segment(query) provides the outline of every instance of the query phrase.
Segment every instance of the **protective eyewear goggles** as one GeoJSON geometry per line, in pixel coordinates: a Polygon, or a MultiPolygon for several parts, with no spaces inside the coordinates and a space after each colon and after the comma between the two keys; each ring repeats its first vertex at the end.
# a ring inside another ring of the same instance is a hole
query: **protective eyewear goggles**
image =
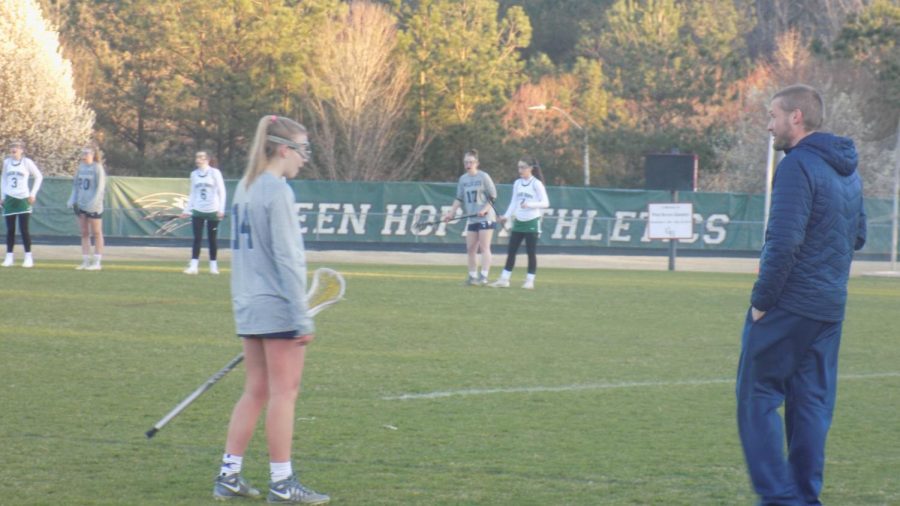
{"type": "Polygon", "coordinates": [[[297,143],[277,136],[267,135],[267,140],[275,143],[284,145],[298,153],[304,161],[309,161],[311,157],[311,147],[309,142],[303,143],[297,143]]]}

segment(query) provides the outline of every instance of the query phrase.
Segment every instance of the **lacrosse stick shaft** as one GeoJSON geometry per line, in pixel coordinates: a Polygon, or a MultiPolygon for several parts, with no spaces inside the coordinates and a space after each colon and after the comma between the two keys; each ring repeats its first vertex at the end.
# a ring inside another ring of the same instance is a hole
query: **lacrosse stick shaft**
{"type": "MultiPolygon", "coordinates": [[[[423,221],[417,222],[413,224],[413,229],[424,229],[425,227],[436,226],[446,222],[442,219],[439,218],[431,221],[423,221]]],[[[457,221],[478,216],[477,214],[471,214],[467,215],[463,215],[451,217],[446,223],[454,222],[457,221]]]]}
{"type": "Polygon", "coordinates": [[[243,361],[244,357],[242,352],[212,376],[202,385],[195,390],[155,424],[151,429],[146,432],[146,437],[151,438],[161,429],[180,413],[196,399],[210,388],[243,361]]]}
{"type": "MultiPolygon", "coordinates": [[[[174,408],[162,418],[149,430],[145,433],[147,438],[151,438],[161,429],[221,379],[243,361],[244,357],[243,351],[208,379],[208,380],[189,395],[174,408]]],[[[310,309],[308,315],[313,317],[330,304],[321,304],[310,309]]],[[[340,299],[335,299],[332,303],[336,301],[340,299]]]]}

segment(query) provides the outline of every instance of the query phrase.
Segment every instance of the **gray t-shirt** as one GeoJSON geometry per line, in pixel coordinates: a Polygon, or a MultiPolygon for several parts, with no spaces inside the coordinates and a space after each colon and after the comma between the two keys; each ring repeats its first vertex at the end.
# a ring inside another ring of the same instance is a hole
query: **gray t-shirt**
{"type": "MultiPolygon", "coordinates": [[[[464,215],[469,215],[476,214],[482,210],[486,206],[488,202],[496,199],[497,193],[496,188],[491,178],[486,172],[479,170],[472,176],[467,172],[460,176],[458,183],[456,199],[461,202],[462,211],[464,215]]],[[[490,222],[496,221],[496,215],[492,206],[486,215],[482,217],[477,216],[469,218],[469,224],[475,223],[490,222]]]]}
{"type": "Polygon", "coordinates": [[[80,210],[91,213],[103,213],[104,196],[106,181],[106,176],[103,166],[99,163],[88,164],[81,162],[73,179],[73,185],[71,194],[68,203],[68,207],[77,206],[80,210]]]}
{"type": "Polygon", "coordinates": [[[241,335],[297,331],[299,335],[314,333],[313,319],[309,316],[306,294],[306,259],[293,191],[285,181],[268,172],[264,172],[246,189],[243,180],[237,185],[232,206],[232,266],[231,283],[233,308],[237,331],[241,335]]]}

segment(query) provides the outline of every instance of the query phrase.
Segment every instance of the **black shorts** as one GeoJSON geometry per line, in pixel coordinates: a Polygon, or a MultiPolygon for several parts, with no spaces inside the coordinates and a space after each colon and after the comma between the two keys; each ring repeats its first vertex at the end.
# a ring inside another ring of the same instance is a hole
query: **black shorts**
{"type": "Polygon", "coordinates": [[[467,231],[472,232],[476,232],[484,230],[494,230],[496,227],[496,222],[490,221],[484,221],[486,222],[471,223],[467,225],[467,231]]]}
{"type": "Polygon", "coordinates": [[[247,339],[293,339],[301,335],[299,331],[293,330],[295,331],[286,331],[269,333],[261,334],[238,334],[239,337],[247,339]]]}
{"type": "Polygon", "coordinates": [[[90,219],[102,219],[102,213],[94,213],[85,211],[80,209],[76,206],[74,209],[76,216],[84,216],[90,219]]]}

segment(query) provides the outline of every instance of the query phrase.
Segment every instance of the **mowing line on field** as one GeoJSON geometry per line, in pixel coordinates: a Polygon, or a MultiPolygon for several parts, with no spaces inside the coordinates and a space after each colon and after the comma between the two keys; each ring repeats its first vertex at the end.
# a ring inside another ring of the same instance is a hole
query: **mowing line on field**
{"type": "MultiPolygon", "coordinates": [[[[382,397],[381,400],[412,400],[435,399],[464,396],[479,396],[499,394],[536,393],[571,392],[577,391],[639,388],[672,387],[689,386],[702,386],[734,383],[734,378],[702,379],[671,381],[613,382],[554,386],[514,387],[503,388],[469,389],[420,393],[411,393],[382,397]]],[[[882,373],[854,374],[839,375],[840,380],[858,380],[900,377],[900,372],[886,372],[882,373]]]]}

